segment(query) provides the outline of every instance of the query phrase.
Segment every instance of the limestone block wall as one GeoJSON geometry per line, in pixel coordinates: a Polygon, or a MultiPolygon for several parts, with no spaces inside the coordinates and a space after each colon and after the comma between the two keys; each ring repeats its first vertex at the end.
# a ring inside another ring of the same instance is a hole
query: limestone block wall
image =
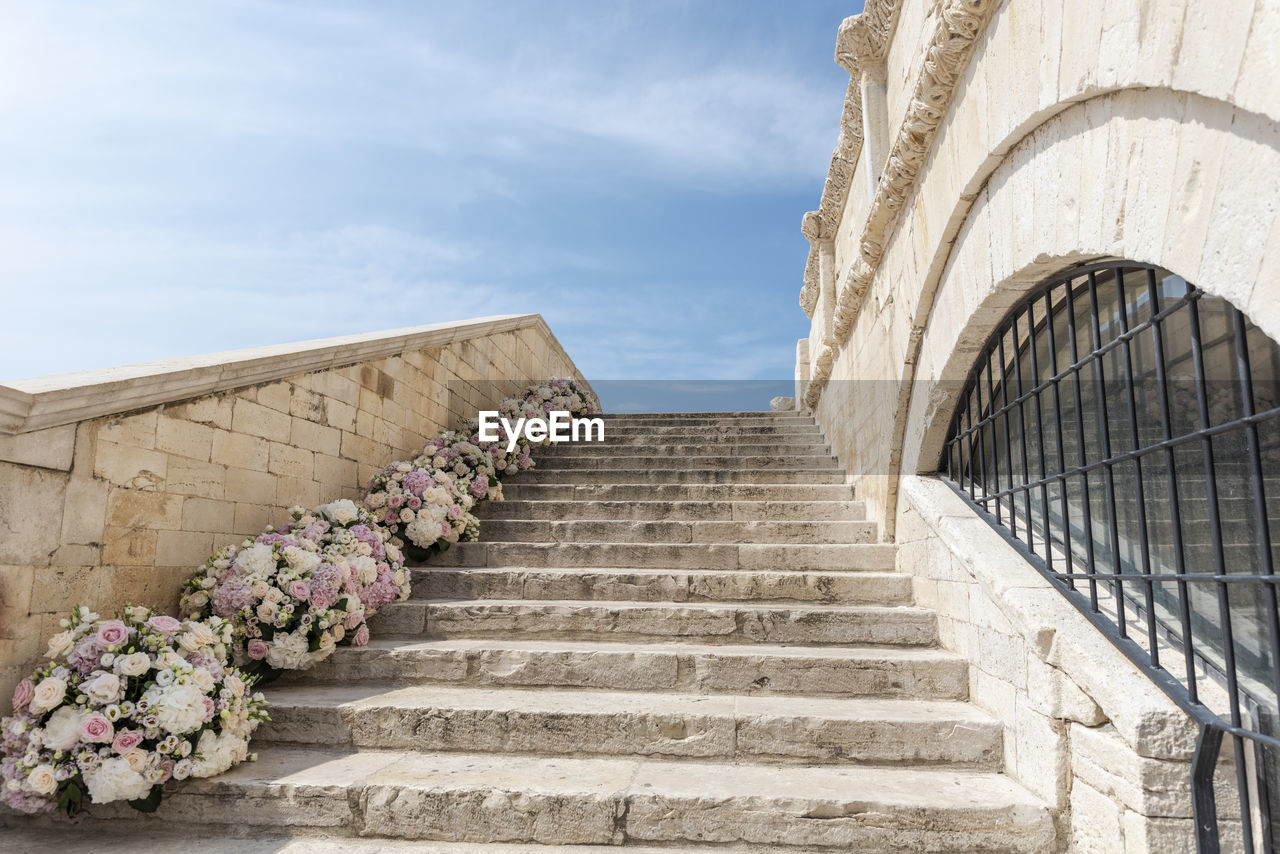
{"type": "Polygon", "coordinates": [[[1280,340],[1280,225],[1274,200],[1280,193],[1280,90],[1267,82],[1280,60],[1280,12],[1274,4],[1235,0],[1209,4],[1181,0],[868,0],[865,13],[844,23],[837,39],[837,60],[852,73],[839,141],[818,211],[805,218],[812,260],[829,244],[837,262],[825,278],[816,263],[807,268],[802,304],[813,319],[805,380],[806,401],[890,536],[897,517],[896,473],[933,472],[958,391],[980,346],[1008,309],[1046,277],[1085,261],[1116,257],[1162,266],[1241,307],[1267,333],[1280,340]],[[879,79],[886,89],[882,122],[860,101],[879,79]],[[883,164],[866,159],[876,137],[886,140],[883,164]],[[830,311],[815,310],[829,294],[836,303],[830,311]]]}
{"type": "MultiPolygon", "coordinates": [[[[900,484],[898,569],[911,574],[917,603],[937,610],[941,643],[970,660],[970,699],[1004,722],[1005,771],[1058,810],[1059,838],[1073,852],[1194,852],[1189,765],[1197,732],[1191,720],[1105,638],[947,485],[935,477],[905,476],[900,484]]],[[[1233,767],[1224,761],[1214,779],[1222,825],[1224,850],[1238,850],[1239,834],[1233,767]]]]}
{"type": "Polygon", "coordinates": [[[44,378],[0,386],[0,698],[6,712],[12,687],[38,659],[59,618],[77,603],[108,611],[131,600],[175,609],[180,581],[215,550],[282,520],[286,508],[357,495],[373,473],[389,461],[414,456],[428,436],[457,425],[531,381],[581,375],[539,315],[512,315],[44,378]]]}

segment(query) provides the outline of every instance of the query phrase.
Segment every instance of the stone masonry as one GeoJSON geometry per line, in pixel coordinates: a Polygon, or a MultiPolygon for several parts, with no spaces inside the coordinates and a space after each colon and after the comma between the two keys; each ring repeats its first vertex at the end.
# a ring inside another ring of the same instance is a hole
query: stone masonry
{"type": "MultiPolygon", "coordinates": [[[[506,501],[484,505],[483,542],[457,546],[414,573],[414,599],[378,614],[374,641],[367,648],[341,648],[323,664],[269,690],[274,721],[257,739],[261,759],[210,780],[177,785],[153,818],[105,808],[90,822],[105,851],[122,850],[137,834],[184,826],[183,842],[229,851],[287,850],[282,831],[304,851],[402,850],[394,840],[439,840],[412,850],[431,852],[670,851],[1053,851],[1060,847],[1057,806],[1002,772],[1010,752],[1000,720],[967,701],[972,676],[964,658],[939,646],[938,615],[913,603],[912,576],[895,570],[896,548],[882,542],[810,417],[785,413],[606,417],[606,442],[543,449],[536,469],[508,482],[506,501]]],[[[6,837],[52,853],[63,837],[20,824],[6,837]]]]}

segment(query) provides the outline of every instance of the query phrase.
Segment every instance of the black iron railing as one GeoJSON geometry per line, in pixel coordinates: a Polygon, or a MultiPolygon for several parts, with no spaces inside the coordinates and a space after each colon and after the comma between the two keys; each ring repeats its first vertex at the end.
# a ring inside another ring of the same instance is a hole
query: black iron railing
{"type": "Polygon", "coordinates": [[[1236,792],[1229,821],[1246,851],[1280,849],[1280,619],[1275,568],[1280,552],[1270,533],[1280,522],[1280,348],[1237,309],[1165,270],[1130,261],[1083,266],[1047,283],[1009,315],[991,338],[964,389],[945,445],[943,471],[961,493],[1106,635],[1202,726],[1191,774],[1199,850],[1218,852],[1221,822],[1213,784],[1223,739],[1231,738],[1236,792]]]}

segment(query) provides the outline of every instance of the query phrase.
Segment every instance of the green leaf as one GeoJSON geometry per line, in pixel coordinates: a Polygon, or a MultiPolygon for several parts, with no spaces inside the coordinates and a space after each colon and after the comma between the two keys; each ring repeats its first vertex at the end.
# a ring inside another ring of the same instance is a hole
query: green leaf
{"type": "Polygon", "coordinates": [[[128,801],[129,805],[136,810],[140,812],[149,813],[156,811],[161,802],[163,792],[161,784],[156,784],[151,789],[147,797],[128,801]]]}
{"type": "Polygon", "coordinates": [[[65,784],[59,793],[58,802],[59,809],[69,818],[74,817],[80,810],[83,797],[83,792],[77,780],[73,779],[65,784]]]}

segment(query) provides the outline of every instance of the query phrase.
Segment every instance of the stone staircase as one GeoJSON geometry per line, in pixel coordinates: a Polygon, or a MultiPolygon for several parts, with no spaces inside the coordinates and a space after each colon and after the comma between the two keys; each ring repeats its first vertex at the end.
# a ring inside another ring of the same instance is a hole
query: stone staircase
{"type": "Polygon", "coordinates": [[[320,667],[269,690],[274,723],[259,732],[259,759],[218,778],[176,787],[158,816],[224,834],[225,850],[254,850],[229,837],[301,835],[305,851],[411,850],[448,852],[649,851],[1048,851],[1056,848],[1052,816],[1046,806],[1004,774],[1000,724],[966,701],[967,664],[937,645],[934,613],[912,605],[910,578],[894,572],[894,547],[881,543],[811,419],[791,414],[608,415],[605,443],[543,448],[536,468],[505,485],[508,500],[483,507],[482,543],[461,544],[414,573],[414,599],[380,613],[368,648],[342,648],[320,667]]]}

